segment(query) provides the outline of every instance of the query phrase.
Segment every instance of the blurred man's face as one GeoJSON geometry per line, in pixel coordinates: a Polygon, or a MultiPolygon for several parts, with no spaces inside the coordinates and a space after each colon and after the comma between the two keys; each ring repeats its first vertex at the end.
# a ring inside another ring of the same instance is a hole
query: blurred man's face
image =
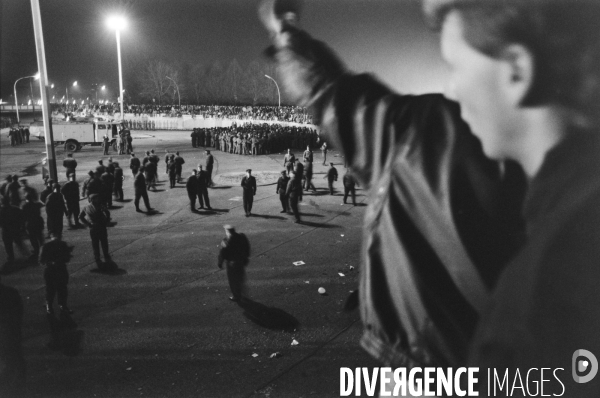
{"type": "Polygon", "coordinates": [[[510,148],[514,145],[514,130],[511,126],[511,119],[515,110],[514,105],[506,95],[505,78],[507,71],[507,62],[487,56],[471,46],[465,39],[463,35],[463,22],[460,15],[457,11],[452,11],[447,16],[443,25],[441,35],[441,47],[442,55],[450,68],[449,97],[459,102],[461,107],[461,116],[469,124],[472,131],[482,142],[484,151],[489,157],[498,159],[508,157],[511,152],[510,148]]]}

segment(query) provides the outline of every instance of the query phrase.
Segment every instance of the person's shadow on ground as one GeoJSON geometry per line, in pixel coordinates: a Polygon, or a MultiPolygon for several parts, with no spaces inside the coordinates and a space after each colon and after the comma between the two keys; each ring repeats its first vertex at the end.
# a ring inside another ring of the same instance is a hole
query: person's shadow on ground
{"type": "Polygon", "coordinates": [[[47,346],[49,348],[53,350],[61,351],[64,355],[72,357],[77,356],[80,352],[84,336],[84,332],[81,330],[77,330],[77,325],[73,320],[69,314],[61,312],[57,318],[54,314],[47,314],[47,319],[49,323],[51,331],[51,339],[47,346]]]}
{"type": "Polygon", "coordinates": [[[268,307],[262,304],[249,299],[244,299],[237,304],[244,310],[243,315],[248,319],[259,326],[274,330],[281,330],[287,332],[293,332],[297,330],[299,326],[299,321],[292,315],[280,309],[272,307],[268,307]]]}

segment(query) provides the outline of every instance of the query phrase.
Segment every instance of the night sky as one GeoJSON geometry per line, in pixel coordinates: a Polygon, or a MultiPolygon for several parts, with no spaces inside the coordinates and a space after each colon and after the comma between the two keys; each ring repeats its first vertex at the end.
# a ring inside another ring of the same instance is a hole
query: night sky
{"type": "MultiPolygon", "coordinates": [[[[130,68],[146,58],[163,58],[170,62],[211,64],[218,59],[225,68],[234,57],[244,69],[251,60],[260,60],[262,51],[268,44],[268,36],[257,18],[258,0],[153,0],[123,1],[101,0],[41,0],[41,8],[49,79],[55,86],[56,94],[64,95],[65,86],[77,80],[81,91],[95,83],[105,84],[109,90],[116,93],[118,85],[117,52],[114,32],[108,29],[105,22],[108,15],[119,12],[126,16],[129,26],[121,35],[121,45],[124,68],[130,68]]],[[[408,93],[438,92],[443,90],[445,67],[440,57],[437,34],[428,30],[420,11],[420,3],[416,0],[306,0],[301,20],[302,26],[315,37],[327,42],[352,70],[373,72],[396,90],[408,93]]],[[[0,97],[4,101],[12,101],[13,84],[17,78],[37,73],[37,66],[30,0],[3,0],[1,14],[1,76],[0,97]]],[[[22,80],[19,87],[28,85],[22,80]]]]}

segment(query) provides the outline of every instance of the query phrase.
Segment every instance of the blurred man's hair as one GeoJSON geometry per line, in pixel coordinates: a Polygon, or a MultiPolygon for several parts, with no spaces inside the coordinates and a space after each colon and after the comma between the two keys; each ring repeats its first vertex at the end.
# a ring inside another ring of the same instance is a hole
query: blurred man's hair
{"type": "Polygon", "coordinates": [[[435,29],[440,29],[447,14],[455,10],[459,12],[464,23],[464,38],[471,46],[490,57],[499,58],[507,45],[518,44],[525,46],[533,55],[535,63],[535,78],[533,86],[523,105],[530,106],[557,104],[576,111],[595,123],[600,119],[600,30],[597,25],[600,20],[600,0],[423,0],[426,17],[435,29]]]}

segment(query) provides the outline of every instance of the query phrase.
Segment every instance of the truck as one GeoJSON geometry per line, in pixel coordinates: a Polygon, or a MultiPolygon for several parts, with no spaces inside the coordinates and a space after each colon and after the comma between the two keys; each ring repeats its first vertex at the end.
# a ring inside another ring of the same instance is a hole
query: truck
{"type": "MultiPolygon", "coordinates": [[[[115,152],[117,149],[117,140],[119,137],[119,126],[122,122],[97,120],[93,122],[74,122],[52,121],[53,139],[55,146],[64,145],[65,151],[74,152],[81,150],[82,147],[87,145],[94,146],[101,146],[105,135],[109,136],[109,142],[115,152]]],[[[37,131],[37,139],[45,139],[43,128],[37,131]]]]}

